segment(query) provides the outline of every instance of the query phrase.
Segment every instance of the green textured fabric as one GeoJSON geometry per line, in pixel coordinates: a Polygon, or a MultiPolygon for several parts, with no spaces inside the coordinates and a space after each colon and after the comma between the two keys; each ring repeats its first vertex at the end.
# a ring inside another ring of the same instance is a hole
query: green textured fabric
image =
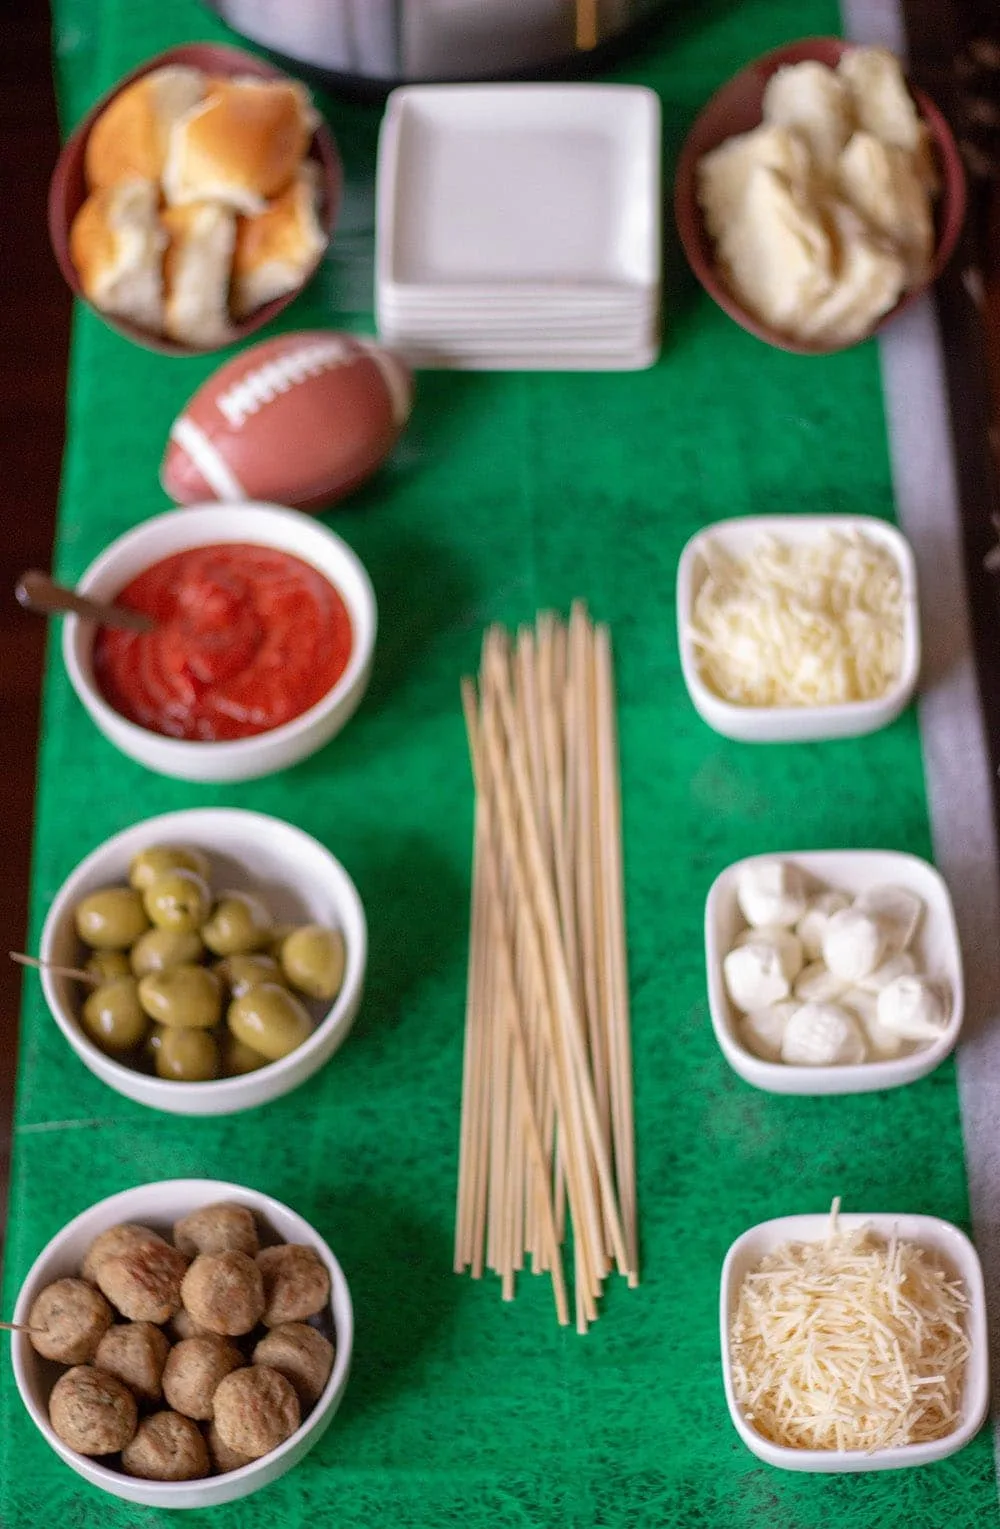
{"type": "MultiPolygon", "coordinates": [[[[236,788],[199,788],[154,777],[119,756],[86,720],[53,653],[46,689],[33,895],[34,939],[55,889],[78,860],[107,836],[147,815],[194,804],[229,803],[287,816],[329,844],[355,877],[371,918],[371,962],[366,1002],[351,1040],[321,1075],[278,1104],[217,1122],[161,1116],[118,1098],[83,1069],[62,1041],[33,982],[26,984],[5,1294],[6,1310],[33,1256],[67,1219],[101,1196],[147,1180],[200,1173],[249,1183],[288,1201],[321,1228],[341,1257],[357,1304],[354,1374],[336,1424],[302,1466],[259,1496],[213,1513],[213,1523],[367,1526],[751,1526],[988,1526],[998,1518],[989,1433],[949,1461],[911,1473],[809,1478],[771,1471],[747,1453],[728,1423],[720,1376],[716,1311],[720,1262],[732,1237],[773,1214],[823,1210],[837,1193],[849,1209],[929,1212],[965,1223],[968,1211],[953,1066],[905,1090],[853,1098],[782,1099],[752,1090],[729,1070],[711,1036],[703,975],[702,908],[711,878],[738,855],[810,847],[889,847],[929,854],[927,811],[915,714],[873,738],[815,746],[743,747],[720,739],[698,720],[684,694],[674,639],[674,571],[684,539],[716,517],[773,510],[893,513],[875,345],[817,362],[770,351],[736,329],[696,288],[668,237],[665,353],[656,369],[638,375],[425,376],[406,442],[380,480],[330,519],[368,565],[380,599],[381,633],[371,693],[350,729],[317,757],[280,777],[236,788]],[[588,1338],[556,1328],[547,1282],[524,1276],[516,1303],[503,1306],[496,1284],[451,1275],[472,805],[457,688],[489,620],[518,621],[578,595],[612,625],[619,665],[643,1278],[638,1292],[614,1285],[588,1338]]],[[[82,312],[75,325],[57,574],[71,580],[114,535],[165,506],[155,473],[171,418],[218,358],[178,363],[134,348],[82,312]]],[[[664,101],[667,185],[685,127],[710,91],[749,56],[792,36],[837,29],[833,0],[748,0],[700,5],[615,77],[653,84],[664,101]]],[[[167,45],[224,32],[194,0],[55,0],[55,48],[67,126],[126,68],[167,45]]],[[[103,1497],[60,1464],[30,1424],[3,1365],[0,1398],[0,1525],[129,1526],[168,1518],[103,1497]]],[[[324,101],[347,164],[348,190],[339,237],[320,277],[285,322],[369,328],[372,185],[378,111],[324,101]]]]}

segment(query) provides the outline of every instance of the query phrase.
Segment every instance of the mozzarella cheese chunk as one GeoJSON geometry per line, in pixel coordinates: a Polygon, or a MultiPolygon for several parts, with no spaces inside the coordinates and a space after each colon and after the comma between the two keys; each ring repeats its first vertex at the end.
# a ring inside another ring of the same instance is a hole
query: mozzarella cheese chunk
{"type": "Polygon", "coordinates": [[[794,987],[794,995],[803,1001],[824,1003],[838,1000],[847,987],[845,981],[831,973],[822,961],[816,961],[804,967],[795,980],[794,987]]]}
{"type": "Polygon", "coordinates": [[[820,959],[822,954],[822,936],[830,917],[842,909],[850,906],[851,899],[841,891],[831,890],[816,894],[808,900],[806,910],[794,931],[802,944],[805,957],[809,961],[814,962],[820,959]]]}
{"type": "Polygon", "coordinates": [[[829,1066],[858,1064],[866,1060],[867,1048],[860,1026],[851,1013],[837,1004],[809,1002],[802,1005],[788,1021],[782,1041],[781,1058],[786,1064],[804,1066],[829,1066]]]}
{"type": "Polygon", "coordinates": [[[904,975],[896,978],[879,992],[877,1000],[878,1021],[881,1026],[905,1039],[931,1041],[939,1038],[947,1029],[949,1018],[948,996],[940,986],[919,975],[904,975]]]}
{"type": "Polygon", "coordinates": [[[822,947],[822,958],[831,973],[850,984],[857,984],[877,968],[885,951],[885,936],[878,921],[852,907],[832,915],[824,931],[822,947]]]}
{"type": "Polygon", "coordinates": [[[838,186],[841,194],[875,231],[896,248],[904,264],[903,282],[907,287],[923,281],[928,277],[934,246],[934,228],[931,207],[926,188],[911,153],[891,143],[885,143],[870,133],[856,132],[840,156],[837,169],[838,186]]]}
{"type": "Polygon", "coordinates": [[[872,887],[855,899],[854,907],[877,920],[885,932],[887,948],[896,954],[905,951],[913,941],[923,913],[923,903],[917,895],[906,888],[890,885],[872,887]]]}
{"type": "Polygon", "coordinates": [[[876,994],[898,977],[914,974],[916,967],[913,957],[907,952],[902,952],[885,960],[872,972],[859,981],[858,986],[872,993],[876,994]]]}
{"type": "Polygon", "coordinates": [[[768,1007],[790,996],[794,979],[801,967],[801,948],[798,941],[785,930],[755,931],[753,937],[733,948],[723,960],[723,974],[727,991],[733,1004],[745,1013],[768,1007]]]}
{"type": "Polygon", "coordinates": [[[799,1006],[795,1000],[786,1000],[761,1009],[754,1010],[742,1017],[738,1029],[738,1037],[750,1052],[761,1059],[773,1062],[780,1062],[782,1042],[788,1022],[799,1006]]]}
{"type": "Polygon", "coordinates": [[[854,127],[854,113],[850,90],[844,80],[835,72],[817,61],[807,60],[777,70],[765,87],[762,106],[764,120],[796,131],[807,143],[816,164],[823,169],[834,166],[854,127]]]}
{"type": "Polygon", "coordinates": [[[699,200],[709,233],[717,241],[733,223],[742,216],[746,190],[752,171],[759,166],[779,172],[789,180],[803,181],[809,174],[809,155],[804,141],[795,133],[781,126],[762,124],[751,131],[728,138],[701,159],[697,171],[699,200]]]}
{"type": "Polygon", "coordinates": [[[807,907],[805,878],[798,866],[779,860],[753,862],[743,867],[739,877],[736,892],[737,903],[748,924],[756,928],[767,926],[792,927],[801,919],[807,907]]]}

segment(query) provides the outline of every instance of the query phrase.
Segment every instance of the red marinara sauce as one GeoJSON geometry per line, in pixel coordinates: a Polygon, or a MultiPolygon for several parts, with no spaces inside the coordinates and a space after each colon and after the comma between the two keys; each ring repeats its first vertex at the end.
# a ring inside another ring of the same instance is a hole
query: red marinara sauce
{"type": "Polygon", "coordinates": [[[353,643],[350,615],[340,594],[322,574],[301,559],[265,546],[234,543],[188,549],[152,565],[121,590],[117,602],[153,617],[158,629],[146,635],[101,627],[97,634],[94,653],[95,678],[102,695],[116,711],[140,726],[174,738],[201,741],[233,740],[267,732],[301,715],[330,691],[348,665],[353,643]]]}

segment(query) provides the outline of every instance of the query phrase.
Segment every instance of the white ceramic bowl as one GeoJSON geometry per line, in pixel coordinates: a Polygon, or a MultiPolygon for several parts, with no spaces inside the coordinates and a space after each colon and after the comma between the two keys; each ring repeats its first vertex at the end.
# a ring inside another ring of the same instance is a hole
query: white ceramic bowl
{"type": "Polygon", "coordinates": [[[859,1093],[908,1084],[930,1072],[956,1047],[964,1012],[964,987],[961,951],[951,896],[937,869],[918,857],[893,851],[820,851],[756,856],[731,864],[717,877],[708,894],[705,915],[705,941],[709,1005],[715,1037],[728,1062],[747,1082],[771,1092],[797,1095],[859,1093]],[[875,886],[894,885],[912,890],[924,903],[924,913],[912,949],[919,969],[932,979],[946,981],[953,1001],[947,1029],[936,1041],[897,1058],[846,1066],[808,1067],[766,1061],[752,1054],[738,1039],[738,1015],[728,996],[723,979],[723,961],[745,924],[735,897],[740,871],[750,863],[781,860],[797,865],[818,890],[834,888],[854,897],[875,886]]]}
{"type": "Polygon", "coordinates": [[[343,985],[333,1004],[305,1043],[284,1058],[243,1076],[198,1083],[173,1082],[141,1073],[111,1058],[89,1040],[76,1019],[81,999],[80,985],[43,969],[41,976],[45,999],[65,1038],[90,1071],[122,1095],[159,1110],[185,1115],[220,1115],[244,1110],[285,1095],[320,1069],[348,1035],[361,1001],[367,960],[367,929],[363,907],[353,882],[338,861],[315,838],[278,819],[244,810],[207,808],[175,812],[141,822],[109,839],[83,861],[58,890],[43,927],[39,951],[42,961],[78,965],[81,949],[72,918],[75,904],[91,891],[127,880],[129,862],[136,853],[152,844],[189,844],[204,850],[212,861],[213,887],[257,891],[278,922],[317,922],[342,929],[347,949],[343,985]]]}
{"type": "Polygon", "coordinates": [[[310,563],[338,589],[350,613],[354,645],[345,671],[327,695],[298,717],[267,732],[239,740],[206,742],[169,738],[131,722],[109,705],[95,683],[93,668],[94,624],[72,615],[65,618],[62,644],[64,661],[74,690],[101,732],[124,753],[154,771],[172,777],[201,782],[236,782],[277,772],[313,754],[339,732],[360,704],[369,680],[377,625],[375,593],[364,567],[346,543],[311,516],[277,506],[255,503],[232,505],[211,504],[171,511],[147,520],[117,539],[88,567],[77,584],[79,594],[112,600],[129,581],[154,563],[192,547],[241,542],[276,548],[310,563]]]}
{"type": "Polygon", "coordinates": [[[744,1443],[760,1459],[778,1468],[807,1472],[846,1473],[903,1468],[939,1460],[958,1451],[974,1437],[986,1417],[989,1395],[989,1352],[984,1282],[979,1258],[970,1240],[952,1224],[931,1216],[840,1213],[839,1226],[847,1233],[867,1224],[887,1239],[895,1230],[900,1237],[933,1252],[964,1282],[969,1300],[968,1329],[971,1351],[966,1370],[960,1421],[951,1433],[936,1441],[873,1451],[819,1451],[778,1446],[761,1436],[744,1417],[734,1394],[729,1347],[730,1327],[743,1278],[766,1255],[786,1243],[816,1241],[826,1236],[829,1225],[828,1214],[786,1216],[758,1224],[738,1237],[726,1255],[721,1276],[720,1325],[723,1379],[731,1420],[744,1443]]]}
{"type": "Polygon", "coordinates": [[[684,684],[699,715],[716,731],[737,741],[758,742],[812,741],[864,735],[886,726],[900,714],[912,697],[919,675],[921,648],[916,568],[912,550],[903,536],[892,525],[873,517],[849,515],[776,515],[746,517],[715,522],[696,534],[684,547],[678,566],[677,587],[678,638],[684,684]],[[889,549],[902,574],[904,609],[903,655],[900,676],[884,695],[874,700],[813,707],[749,707],[735,705],[716,695],[702,680],[690,634],[694,603],[707,571],[702,551],[709,540],[737,555],[745,555],[762,536],[772,536],[795,545],[838,530],[843,533],[860,532],[889,549]]]}
{"type": "Polygon", "coordinates": [[[162,1482],[133,1478],[68,1448],[55,1434],[48,1421],[48,1397],[63,1367],[41,1359],[22,1331],[11,1334],[12,1363],[17,1387],[31,1418],[53,1450],[84,1479],[107,1492],[131,1502],[166,1508],[204,1508],[246,1497],[285,1474],[315,1446],[333,1419],[347,1385],[353,1344],[353,1310],[348,1286],[340,1265],[326,1242],[307,1221],[277,1200],[252,1189],[204,1178],[147,1184],[104,1199],[83,1212],[58,1233],[39,1254],[21,1287],[14,1310],[14,1322],[26,1323],[31,1304],[44,1286],[59,1278],[77,1275],[87,1248],[99,1233],[123,1221],[146,1225],[168,1237],[174,1221],[200,1207],[222,1200],[243,1204],[255,1213],[261,1230],[267,1229],[271,1240],[310,1245],[328,1269],[331,1281],[330,1307],[336,1350],[333,1369],[321,1397],[297,1431],[272,1453],[232,1473],[188,1482],[162,1482]]]}

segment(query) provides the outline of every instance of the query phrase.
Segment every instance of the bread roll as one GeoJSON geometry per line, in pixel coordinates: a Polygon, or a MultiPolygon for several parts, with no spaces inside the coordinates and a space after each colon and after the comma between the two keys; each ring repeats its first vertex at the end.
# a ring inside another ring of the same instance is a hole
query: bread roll
{"type": "Polygon", "coordinates": [[[769,80],[763,95],[763,116],[765,122],[793,129],[804,138],[818,168],[825,170],[834,166],[854,127],[853,101],[847,85],[835,72],[818,62],[809,60],[801,63],[782,67],[769,80]]]}
{"type": "Polygon", "coordinates": [[[84,203],[73,222],[70,233],[70,254],[86,297],[102,311],[128,320],[154,333],[161,329],[163,318],[162,255],[168,238],[158,219],[159,188],[153,180],[129,178],[93,193],[84,203]]]}
{"type": "Polygon", "coordinates": [[[750,175],[740,216],[726,228],[717,248],[734,294],[751,312],[776,328],[794,333],[833,287],[834,251],[820,208],[802,187],[796,187],[783,176],[764,166],[757,166],[750,175]]]}
{"type": "Polygon", "coordinates": [[[928,277],[934,246],[934,230],[929,194],[911,152],[894,144],[883,142],[867,131],[856,132],[841,156],[838,169],[838,181],[841,194],[863,217],[870,226],[894,246],[904,261],[907,286],[917,285],[928,277]]]}
{"type": "Polygon", "coordinates": [[[228,308],[229,283],[235,239],[235,216],[230,209],[215,203],[202,202],[164,209],[160,217],[169,240],[164,258],[164,331],[171,338],[181,343],[203,347],[224,344],[231,336],[228,308]]]}
{"type": "Polygon", "coordinates": [[[852,208],[834,201],[828,208],[838,253],[836,278],[830,291],[813,309],[799,317],[798,331],[802,336],[828,344],[850,345],[867,335],[879,320],[896,305],[905,287],[905,263],[890,245],[873,233],[852,208]]]}
{"type": "Polygon", "coordinates": [[[88,137],[85,152],[85,171],[89,188],[96,189],[111,185],[127,177],[137,176],[149,180],[158,180],[163,172],[171,130],[176,122],[202,99],[204,92],[204,76],[200,70],[179,66],[167,66],[145,75],[117,95],[97,119],[88,137]]]}
{"type": "Polygon", "coordinates": [[[927,189],[932,192],[939,187],[929,132],[908,89],[899,60],[889,50],[878,47],[858,47],[845,50],[837,70],[849,89],[858,126],[884,142],[905,150],[914,156],[915,167],[927,189]]]}
{"type": "Polygon", "coordinates": [[[317,217],[317,178],[314,165],[307,162],[291,186],[259,215],[238,219],[231,296],[234,315],[239,319],[246,316],[264,304],[297,288],[312,271],[326,247],[327,239],[317,217]]]}
{"type": "Polygon", "coordinates": [[[751,131],[728,138],[701,159],[698,166],[698,198],[710,236],[717,240],[740,214],[751,172],[759,165],[769,168],[796,182],[806,181],[810,173],[810,158],[805,142],[792,130],[778,126],[763,124],[751,131]]]}
{"type": "Polygon", "coordinates": [[[207,200],[221,201],[248,216],[263,211],[267,201],[287,189],[305,155],[316,120],[306,88],[294,82],[240,79],[213,83],[212,93],[174,126],[162,182],[167,199],[172,205],[207,200]]]}

